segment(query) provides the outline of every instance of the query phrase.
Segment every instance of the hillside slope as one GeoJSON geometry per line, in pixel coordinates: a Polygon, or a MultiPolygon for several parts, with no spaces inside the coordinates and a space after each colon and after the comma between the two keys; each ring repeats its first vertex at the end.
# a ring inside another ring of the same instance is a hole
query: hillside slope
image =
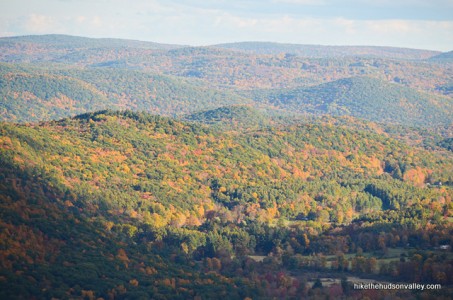
{"type": "Polygon", "coordinates": [[[101,109],[131,109],[169,115],[183,114],[226,105],[250,103],[249,100],[229,92],[217,90],[198,80],[177,78],[168,76],[150,74],[136,71],[103,69],[57,69],[51,70],[30,67],[5,64],[0,64],[0,116],[1,120],[20,122],[41,121],[55,119],[101,109]]]}
{"type": "Polygon", "coordinates": [[[441,53],[430,58],[431,61],[440,62],[453,62],[453,51],[451,51],[447,52],[441,53]]]}
{"type": "Polygon", "coordinates": [[[294,110],[305,113],[340,115],[348,115],[378,122],[401,124],[413,126],[425,126],[448,125],[453,122],[453,102],[450,98],[426,94],[398,84],[394,84],[368,77],[354,77],[331,82],[313,87],[296,89],[263,91],[254,93],[252,98],[263,103],[268,103],[289,110],[294,110]]]}
{"type": "Polygon", "coordinates": [[[356,77],[342,79],[315,86],[285,89],[242,91],[210,84],[201,79],[159,75],[147,72],[105,67],[84,69],[56,67],[52,69],[27,65],[0,64],[0,120],[22,122],[50,120],[106,108],[145,111],[165,115],[183,115],[233,105],[248,105],[261,108],[285,110],[291,113],[313,114],[348,115],[378,122],[429,127],[450,125],[452,121],[452,101],[449,97],[420,92],[406,86],[369,77],[356,77]]]}
{"type": "Polygon", "coordinates": [[[51,69],[64,67],[126,69],[142,71],[188,78],[198,78],[212,85],[219,86],[231,86],[241,89],[272,88],[295,88],[302,85],[309,86],[351,77],[366,75],[388,81],[396,81],[411,87],[424,90],[431,93],[436,91],[436,87],[449,83],[453,79],[452,69],[427,58],[440,53],[430,51],[381,47],[336,47],[246,42],[230,45],[253,50],[249,51],[239,51],[231,49],[226,44],[223,48],[215,47],[192,47],[172,45],[165,45],[147,42],[113,39],[95,39],[58,35],[35,36],[0,38],[0,61],[11,63],[30,63],[51,69]]]}

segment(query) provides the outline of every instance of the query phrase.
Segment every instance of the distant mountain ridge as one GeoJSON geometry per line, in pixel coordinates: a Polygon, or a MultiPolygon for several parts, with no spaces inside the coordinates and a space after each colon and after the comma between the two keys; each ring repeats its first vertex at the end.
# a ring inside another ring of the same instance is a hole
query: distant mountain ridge
{"type": "Polygon", "coordinates": [[[285,53],[307,57],[313,57],[317,58],[322,57],[344,57],[351,56],[374,57],[380,57],[404,59],[426,59],[441,53],[438,51],[424,50],[405,48],[392,47],[374,46],[334,46],[316,45],[292,44],[268,42],[239,42],[237,43],[218,44],[213,47],[236,50],[259,54],[274,54],[285,53]]]}
{"type": "Polygon", "coordinates": [[[127,47],[149,49],[172,49],[186,46],[143,41],[126,39],[112,38],[92,38],[58,34],[48,34],[46,35],[30,35],[24,36],[0,37],[0,45],[7,43],[27,43],[44,44],[47,46],[64,48],[65,47],[85,48],[92,47],[127,47]]]}
{"type": "MultiPolygon", "coordinates": [[[[155,50],[169,50],[185,48],[205,48],[241,51],[248,53],[274,55],[284,53],[310,58],[372,57],[420,60],[442,55],[440,51],[394,47],[374,46],[336,46],[301,44],[293,44],[269,42],[252,42],[252,41],[211,45],[204,47],[196,47],[184,45],[169,44],[134,40],[111,38],[92,38],[55,34],[50,34],[46,35],[36,35],[26,36],[4,37],[0,37],[0,49],[7,47],[19,47],[23,50],[29,48],[39,48],[39,52],[48,52],[52,50],[59,52],[66,50],[70,53],[79,50],[95,49],[99,51],[103,48],[118,49],[155,50]]],[[[15,58],[5,53],[2,60],[15,58]]],[[[0,60],[2,56],[0,53],[0,60]]]]}

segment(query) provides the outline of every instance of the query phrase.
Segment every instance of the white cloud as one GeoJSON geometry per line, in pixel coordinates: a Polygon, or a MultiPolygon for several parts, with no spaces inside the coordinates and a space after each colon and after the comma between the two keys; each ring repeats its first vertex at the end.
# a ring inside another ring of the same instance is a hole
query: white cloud
{"type": "Polygon", "coordinates": [[[407,20],[355,20],[343,18],[326,19],[314,18],[298,18],[287,16],[260,18],[250,18],[240,17],[229,14],[224,14],[217,21],[216,25],[224,34],[211,39],[211,43],[217,43],[229,41],[248,40],[260,40],[307,44],[342,45],[359,45],[390,46],[440,50],[447,51],[453,49],[453,21],[429,21],[407,20]],[[228,34],[228,32],[237,32],[237,34],[228,34]]]}
{"type": "Polygon", "coordinates": [[[30,14],[32,15],[28,16],[24,25],[25,29],[32,33],[37,33],[56,32],[54,31],[58,29],[57,23],[54,18],[49,16],[37,14],[30,14]]]}
{"type": "Polygon", "coordinates": [[[103,25],[102,19],[98,16],[94,16],[91,20],[91,25],[98,27],[104,26],[103,25]]]}
{"type": "Polygon", "coordinates": [[[420,22],[413,22],[405,20],[374,20],[365,22],[366,25],[371,32],[378,34],[401,34],[399,33],[407,34],[417,30],[417,26],[413,26],[420,22]]]}
{"type": "Polygon", "coordinates": [[[87,18],[84,16],[78,16],[74,19],[79,23],[83,23],[85,22],[87,18]]]}
{"type": "Polygon", "coordinates": [[[238,29],[243,28],[249,28],[249,29],[254,27],[258,24],[258,20],[254,18],[244,18],[232,15],[227,13],[223,13],[215,18],[215,22],[214,23],[216,27],[220,27],[226,25],[224,24],[229,24],[230,26],[238,28],[238,29]]]}

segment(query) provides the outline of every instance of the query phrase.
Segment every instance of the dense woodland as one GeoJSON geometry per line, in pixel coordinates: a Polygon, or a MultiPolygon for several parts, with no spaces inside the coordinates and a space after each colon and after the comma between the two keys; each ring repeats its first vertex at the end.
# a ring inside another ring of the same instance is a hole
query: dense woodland
{"type": "Polygon", "coordinates": [[[196,123],[187,123],[143,113],[105,111],[37,125],[2,124],[1,130],[3,247],[2,251],[3,285],[29,286],[32,294],[45,283],[49,286],[44,296],[80,295],[83,290],[104,297],[121,286],[128,291],[158,298],[178,294],[183,298],[214,293],[219,289],[233,297],[290,297],[309,292],[309,274],[320,272],[368,275],[381,278],[423,282],[450,283],[452,266],[446,263],[451,258],[449,253],[438,250],[441,245],[451,245],[451,190],[453,163],[451,153],[441,150],[431,153],[374,133],[325,124],[271,125],[260,127],[250,124],[246,130],[221,130],[221,126],[212,128],[196,123]],[[413,265],[412,256],[420,256],[419,266],[413,265]],[[265,256],[264,262],[256,262],[250,257],[265,256]],[[283,279],[289,286],[273,285],[283,279]],[[401,264],[388,264],[396,258],[401,264]],[[399,250],[401,258],[391,256],[399,250]],[[210,281],[213,286],[196,283],[210,281]],[[85,266],[91,270],[87,278],[85,266]],[[419,274],[409,269],[419,268],[419,274]],[[77,245],[78,252],[71,251],[77,245]]]}
{"type": "Polygon", "coordinates": [[[306,46],[251,43],[198,48],[119,40],[97,40],[60,36],[0,38],[0,106],[0,298],[9,299],[233,299],[450,299],[453,292],[453,205],[452,100],[448,88],[452,81],[452,67],[442,54],[427,51],[390,48],[319,48],[306,46]],[[441,290],[354,290],[353,284],[367,280],[397,283],[442,284],[441,290]]]}

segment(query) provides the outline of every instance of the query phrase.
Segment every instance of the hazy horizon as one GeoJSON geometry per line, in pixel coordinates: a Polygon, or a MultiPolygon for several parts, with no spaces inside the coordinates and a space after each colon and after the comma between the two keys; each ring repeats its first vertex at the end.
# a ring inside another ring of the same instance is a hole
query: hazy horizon
{"type": "Polygon", "coordinates": [[[177,0],[173,1],[153,0],[149,1],[139,0],[127,2],[119,0],[108,1],[104,0],[87,1],[63,0],[51,0],[35,1],[18,0],[0,2],[0,36],[6,37],[11,36],[54,34],[62,34],[95,38],[114,38],[147,41],[159,43],[199,46],[248,41],[257,41],[311,45],[342,46],[380,46],[445,51],[453,51],[453,0],[424,1],[418,0],[372,1],[349,0],[345,1],[331,0],[264,0],[230,1],[218,0],[207,2],[196,0],[177,0]]]}
{"type": "Polygon", "coordinates": [[[441,52],[443,53],[453,51],[453,50],[448,50],[446,51],[429,49],[408,47],[391,46],[366,44],[312,44],[290,43],[274,41],[258,40],[242,40],[227,42],[221,42],[213,44],[208,44],[196,45],[177,43],[162,43],[157,41],[125,38],[111,37],[93,37],[77,35],[65,34],[58,34],[51,33],[47,34],[28,34],[24,35],[4,36],[0,36],[0,39],[7,38],[16,38],[34,36],[38,37],[49,36],[65,36],[79,38],[95,39],[116,40],[133,41],[137,42],[152,43],[166,45],[170,45],[188,47],[210,47],[220,45],[236,44],[247,43],[255,43],[285,45],[305,46],[336,47],[370,47],[395,48],[416,50],[427,51],[441,52]]]}

